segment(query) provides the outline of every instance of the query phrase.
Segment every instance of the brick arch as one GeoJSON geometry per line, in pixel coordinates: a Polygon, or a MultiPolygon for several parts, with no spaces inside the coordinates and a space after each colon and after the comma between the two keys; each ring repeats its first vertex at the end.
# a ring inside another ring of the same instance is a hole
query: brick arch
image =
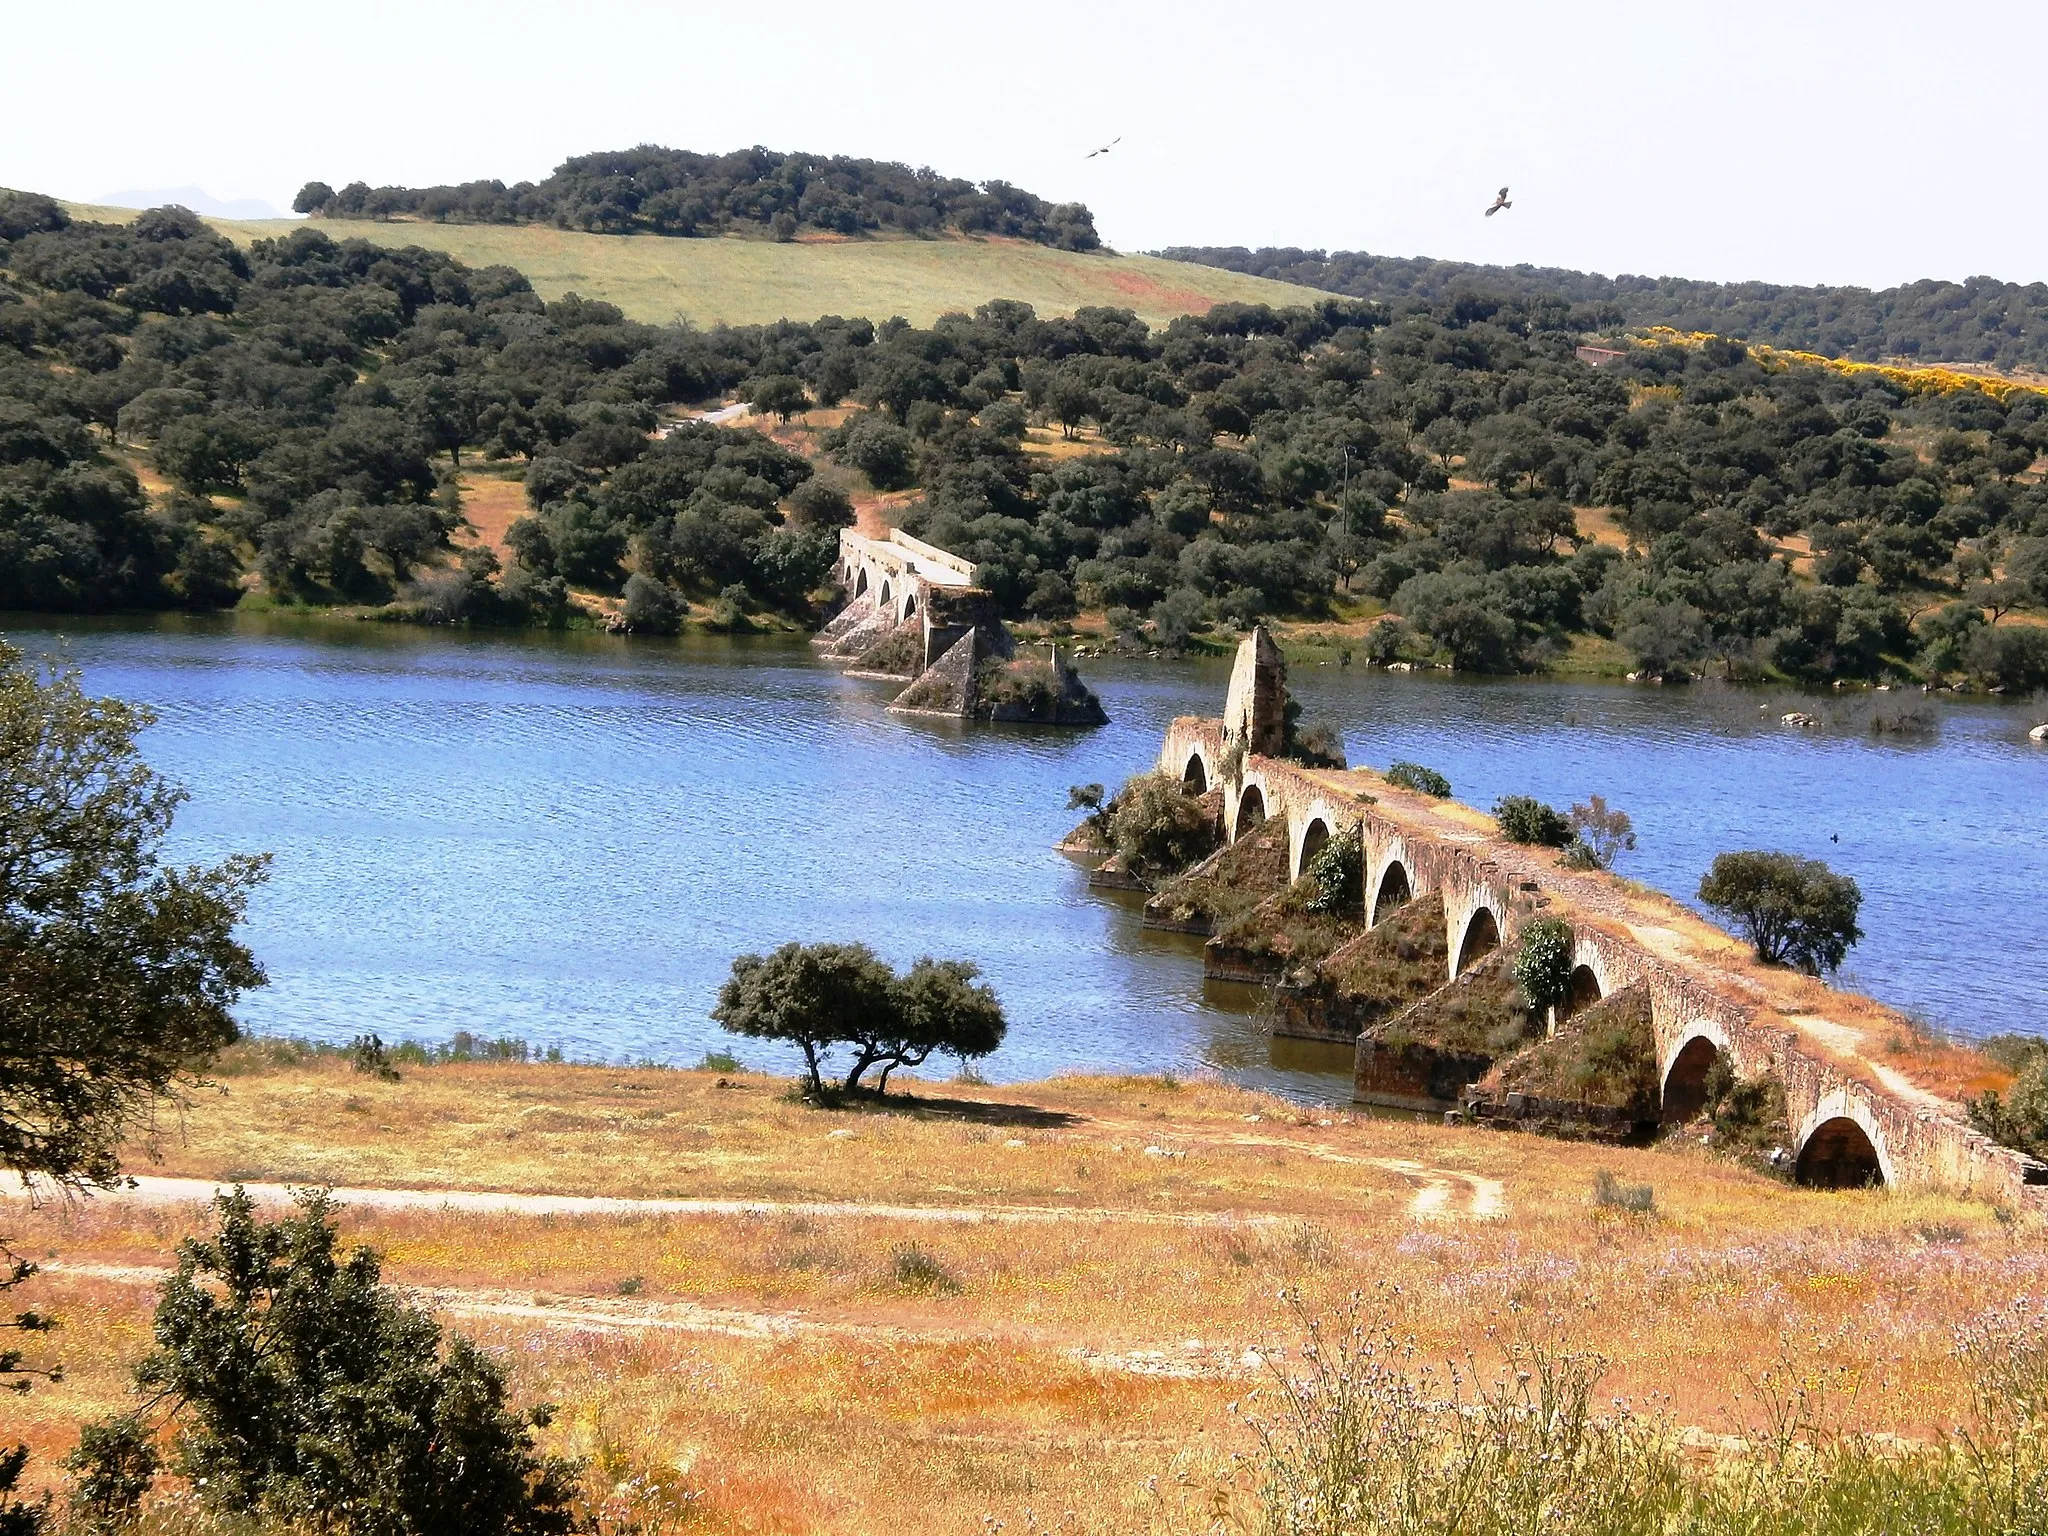
{"type": "Polygon", "coordinates": [[[1683,1123],[1695,1117],[1705,1105],[1705,1078],[1716,1062],[1732,1062],[1725,1034],[1716,1026],[1700,1023],[1688,1027],[1659,1069],[1661,1117],[1666,1123],[1683,1123]]]}
{"type": "Polygon", "coordinates": [[[1308,863],[1326,842],[1340,833],[1348,824],[1325,801],[1313,800],[1298,816],[1289,816],[1293,827],[1290,842],[1290,878],[1299,878],[1306,870],[1308,863]]]}
{"type": "Polygon", "coordinates": [[[1232,821],[1232,841],[1236,841],[1249,831],[1264,823],[1270,813],[1263,786],[1248,781],[1241,788],[1235,800],[1232,821]]]}
{"type": "MultiPolygon", "coordinates": [[[[1228,840],[1234,843],[1251,827],[1241,820],[1250,791],[1257,790],[1256,803],[1263,821],[1286,815],[1286,802],[1263,770],[1247,766],[1241,770],[1237,782],[1226,795],[1226,813],[1228,840]]],[[[1212,775],[1212,786],[1218,782],[1212,775]]]]}
{"type": "Polygon", "coordinates": [[[1876,1181],[1890,1188],[1897,1180],[1885,1133],[1862,1099],[1837,1086],[1827,1092],[1803,1118],[1793,1138],[1795,1176],[1800,1183],[1831,1187],[1852,1187],[1871,1180],[1854,1178],[1854,1170],[1867,1160],[1876,1181]]]}
{"type": "Polygon", "coordinates": [[[1401,857],[1389,857],[1382,863],[1377,884],[1372,887],[1368,915],[1369,926],[1376,926],[1395,910],[1414,898],[1417,893],[1406,864],[1401,857]]]}
{"type": "Polygon", "coordinates": [[[1456,977],[1501,947],[1505,937],[1499,918],[1488,904],[1482,902],[1474,906],[1466,920],[1457,943],[1452,950],[1452,978],[1456,977]]]}

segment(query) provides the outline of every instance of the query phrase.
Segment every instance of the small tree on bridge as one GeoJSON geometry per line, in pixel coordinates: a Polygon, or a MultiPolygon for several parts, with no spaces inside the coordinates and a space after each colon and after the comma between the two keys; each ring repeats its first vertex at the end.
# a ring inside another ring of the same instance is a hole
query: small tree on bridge
{"type": "Polygon", "coordinates": [[[1848,951],[1863,935],[1856,922],[1862,897],[1855,879],[1833,873],[1823,862],[1780,852],[1742,851],[1718,854],[1698,889],[1699,899],[1732,919],[1753,945],[1759,961],[1791,964],[1813,976],[1839,969],[1848,951]]]}
{"type": "Polygon", "coordinates": [[[1513,967],[1515,977],[1531,1007],[1539,1011],[1562,1005],[1570,998],[1575,946],[1573,931],[1567,923],[1558,918],[1539,918],[1525,927],[1513,967]]]}

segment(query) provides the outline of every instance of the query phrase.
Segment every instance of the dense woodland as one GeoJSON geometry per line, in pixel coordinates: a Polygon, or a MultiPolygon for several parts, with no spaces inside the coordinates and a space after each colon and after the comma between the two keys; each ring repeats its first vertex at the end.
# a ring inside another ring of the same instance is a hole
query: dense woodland
{"type": "Polygon", "coordinates": [[[8,194],[0,211],[0,606],[52,609],[223,605],[241,598],[252,566],[270,598],[375,603],[422,620],[561,622],[576,587],[623,595],[630,628],[673,629],[686,598],[807,613],[849,511],[843,489],[915,490],[898,514],[907,529],[975,560],[1010,613],[1053,621],[1102,610],[1120,637],[1166,649],[1267,616],[1397,614],[1358,641],[1366,660],[1447,660],[1466,670],[1535,670],[1588,632],[1616,639],[1645,671],[1829,679],[1932,672],[2016,689],[2048,685],[2048,627],[2010,620],[2048,602],[2048,489],[2032,466],[2048,446],[2048,396],[1974,389],[1914,398],[1883,378],[1808,366],[1768,369],[1734,343],[1640,349],[1600,370],[1574,359],[1586,317],[1557,301],[1476,298],[1394,306],[1335,298],[1304,309],[1223,306],[1155,332],[1124,310],[1045,319],[1005,301],[918,328],[840,319],[707,331],[633,324],[603,303],[539,300],[518,273],[300,231],[239,253],[180,210],[159,210],[123,227],[71,222],[48,200],[8,194]],[[482,549],[454,555],[452,472],[465,454],[521,465],[533,514],[512,526],[507,569],[482,549]],[[756,431],[690,424],[657,438],[660,407],[736,396],[791,414],[810,405],[857,407],[823,442],[830,474],[756,431]],[[1070,438],[1071,457],[1026,450],[1034,421],[1070,438]],[[151,504],[135,466],[169,482],[151,504]]]}
{"type": "Polygon", "coordinates": [[[1474,293],[1588,306],[1595,324],[1619,327],[1668,326],[1684,332],[1708,332],[1783,348],[1871,362],[1899,358],[1935,363],[1969,362],[2048,370],[2048,283],[2017,284],[1979,276],[1956,282],[1925,280],[1885,290],[1717,282],[1623,275],[1613,278],[1561,268],[1512,267],[1293,248],[1169,248],[1164,256],[1373,300],[1441,302],[1474,293]]]}
{"type": "Polygon", "coordinates": [[[882,231],[926,235],[948,232],[1012,237],[1082,252],[1100,245],[1090,212],[1079,204],[1055,205],[999,180],[977,184],[890,162],[769,150],[758,147],[716,156],[643,144],[633,149],[572,157],[540,183],[487,181],[426,188],[372,187],[358,181],[336,191],[324,182],[309,182],[294,202],[295,211],[321,216],[380,219],[399,217],[462,223],[539,224],[606,234],[648,233],[684,237],[740,232],[790,239],[807,230],[853,236],[882,231]]]}

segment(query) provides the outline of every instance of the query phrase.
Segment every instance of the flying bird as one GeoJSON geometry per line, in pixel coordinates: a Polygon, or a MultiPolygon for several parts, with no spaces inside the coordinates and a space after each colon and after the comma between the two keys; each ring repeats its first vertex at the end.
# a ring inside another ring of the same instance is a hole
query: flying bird
{"type": "Polygon", "coordinates": [[[1084,158],[1090,158],[1109,153],[1114,146],[1121,141],[1121,136],[1119,135],[1106,144],[1089,152],[1084,158]]]}
{"type": "Polygon", "coordinates": [[[1509,187],[1503,186],[1495,200],[1485,211],[1485,216],[1490,217],[1501,210],[1513,207],[1508,197],[1509,187]]]}

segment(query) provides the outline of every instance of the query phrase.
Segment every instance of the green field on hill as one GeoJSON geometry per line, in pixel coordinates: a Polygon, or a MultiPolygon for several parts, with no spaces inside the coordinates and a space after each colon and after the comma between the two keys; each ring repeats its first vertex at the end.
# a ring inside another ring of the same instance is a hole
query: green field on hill
{"type": "MultiPolygon", "coordinates": [[[[588,234],[543,227],[323,220],[316,226],[337,239],[360,237],[385,246],[416,245],[452,254],[471,265],[503,264],[517,268],[549,300],[569,291],[618,304],[630,318],[656,324],[682,317],[700,325],[765,323],[784,318],[808,321],[829,314],[876,319],[897,315],[923,327],[948,311],[968,311],[994,298],[1020,299],[1047,316],[1096,305],[1129,308],[1154,326],[1222,302],[1316,303],[1329,297],[1316,290],[1213,268],[1143,256],[1067,252],[1016,240],[945,238],[783,244],[735,238],[692,239],[588,234]]],[[[287,233],[302,221],[206,220],[238,244],[287,233]]],[[[74,216],[122,223],[134,217],[133,210],[67,204],[74,216]]]]}

